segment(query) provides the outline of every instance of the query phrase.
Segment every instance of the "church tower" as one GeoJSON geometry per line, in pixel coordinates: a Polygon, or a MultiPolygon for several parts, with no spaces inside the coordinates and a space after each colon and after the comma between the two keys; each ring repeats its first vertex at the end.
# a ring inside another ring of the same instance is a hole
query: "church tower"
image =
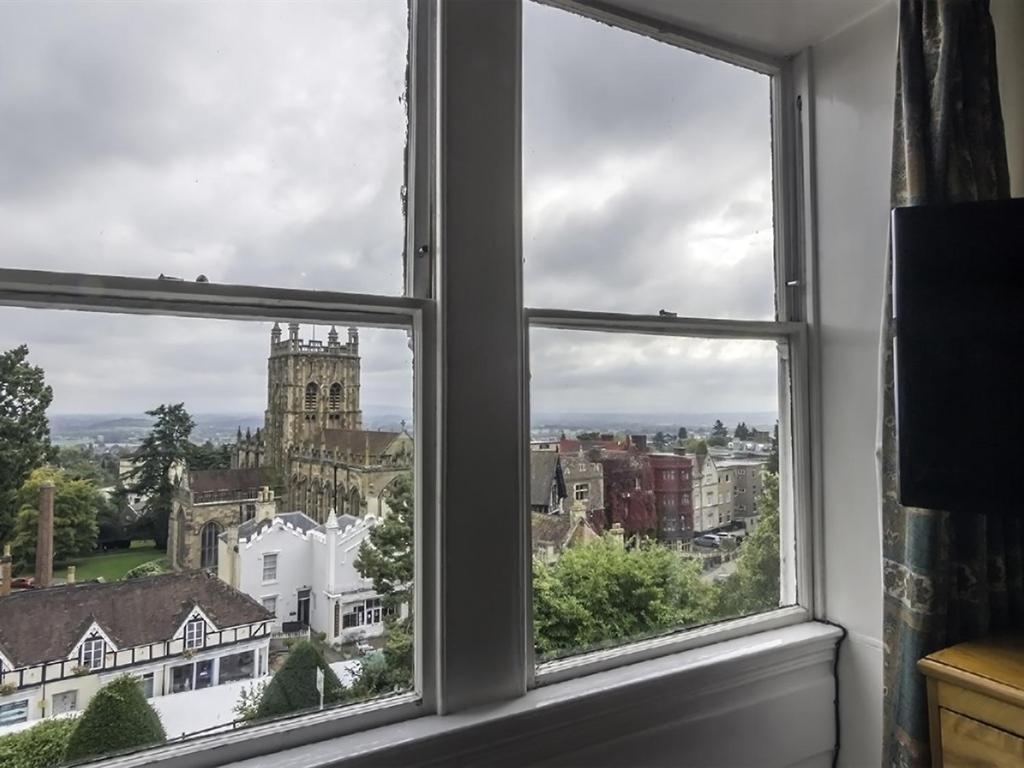
{"type": "Polygon", "coordinates": [[[346,343],[342,344],[336,329],[332,326],[326,341],[300,339],[298,323],[288,324],[288,338],[282,339],[280,326],[275,322],[271,335],[270,354],[268,360],[268,397],[264,433],[268,463],[281,469],[288,466],[287,458],[289,447],[306,442],[318,443],[323,430],[331,429],[362,430],[362,416],[360,406],[360,365],[358,329],[349,328],[346,343]]]}

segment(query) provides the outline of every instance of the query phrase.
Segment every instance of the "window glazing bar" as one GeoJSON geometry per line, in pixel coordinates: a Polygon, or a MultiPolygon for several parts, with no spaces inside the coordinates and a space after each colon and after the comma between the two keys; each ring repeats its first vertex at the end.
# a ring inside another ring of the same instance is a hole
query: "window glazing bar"
{"type": "Polygon", "coordinates": [[[803,324],[794,322],[716,319],[677,317],[669,315],[640,315],[617,313],[547,309],[527,309],[526,316],[531,327],[542,327],[569,330],[585,330],[615,332],[625,332],[672,336],[695,336],[705,338],[769,339],[784,340],[802,332],[803,324]]]}

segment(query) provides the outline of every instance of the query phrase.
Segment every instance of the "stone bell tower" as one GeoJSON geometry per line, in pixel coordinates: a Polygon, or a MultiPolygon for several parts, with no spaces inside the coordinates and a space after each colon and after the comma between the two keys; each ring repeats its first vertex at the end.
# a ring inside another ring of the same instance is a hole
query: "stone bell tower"
{"type": "Polygon", "coordinates": [[[326,341],[300,339],[298,323],[288,324],[288,338],[282,339],[280,326],[275,323],[271,332],[270,354],[268,360],[268,397],[264,434],[269,463],[278,468],[286,468],[289,447],[308,441],[318,442],[323,429],[362,430],[362,416],[360,406],[360,366],[358,329],[349,328],[346,343],[342,344],[336,329],[332,326],[326,341]]]}

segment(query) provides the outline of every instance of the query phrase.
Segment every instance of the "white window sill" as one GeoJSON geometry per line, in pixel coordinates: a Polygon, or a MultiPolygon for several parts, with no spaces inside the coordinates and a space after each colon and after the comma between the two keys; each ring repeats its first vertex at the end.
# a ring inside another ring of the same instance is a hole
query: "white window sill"
{"type": "MultiPolygon", "coordinates": [[[[528,749],[533,737],[564,725],[587,731],[606,729],[609,717],[621,717],[626,710],[667,711],[681,697],[691,702],[734,689],[743,698],[752,683],[818,665],[831,666],[840,632],[833,626],[810,622],[737,638],[540,687],[516,699],[446,716],[426,716],[282,751],[273,755],[274,768],[341,768],[346,765],[433,763],[486,764],[489,757],[478,750],[496,750],[487,754],[502,756],[502,763],[516,764],[508,749],[528,749]],[[501,733],[508,743],[495,744],[501,733]]],[[[262,768],[268,764],[265,756],[228,763],[232,768],[262,768]]],[[[525,751],[522,763],[532,761],[525,751]]]]}

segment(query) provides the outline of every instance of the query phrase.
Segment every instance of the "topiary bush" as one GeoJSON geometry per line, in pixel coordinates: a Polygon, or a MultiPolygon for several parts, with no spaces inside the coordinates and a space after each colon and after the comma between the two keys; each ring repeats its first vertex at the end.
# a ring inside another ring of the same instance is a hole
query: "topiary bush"
{"type": "Polygon", "coordinates": [[[167,738],[158,714],[146,700],[136,680],[129,675],[122,675],[101,689],[93,698],[78,721],[69,741],[65,757],[67,761],[78,761],[132,748],[161,743],[167,738]]]}
{"type": "Polygon", "coordinates": [[[53,768],[63,761],[69,739],[77,724],[77,720],[73,718],[50,718],[28,729],[0,737],[0,765],[4,768],[53,768]]]}
{"type": "Polygon", "coordinates": [[[123,577],[123,580],[135,579],[155,575],[162,574],[168,572],[168,567],[166,559],[156,559],[136,566],[127,571],[123,577]]]}
{"type": "Polygon", "coordinates": [[[310,641],[301,641],[294,646],[280,670],[274,675],[263,693],[256,711],[256,719],[285,715],[319,706],[319,694],[316,688],[316,670],[318,666],[324,673],[324,706],[342,702],[350,698],[350,692],[341,683],[335,673],[331,670],[320,651],[310,641]]]}

